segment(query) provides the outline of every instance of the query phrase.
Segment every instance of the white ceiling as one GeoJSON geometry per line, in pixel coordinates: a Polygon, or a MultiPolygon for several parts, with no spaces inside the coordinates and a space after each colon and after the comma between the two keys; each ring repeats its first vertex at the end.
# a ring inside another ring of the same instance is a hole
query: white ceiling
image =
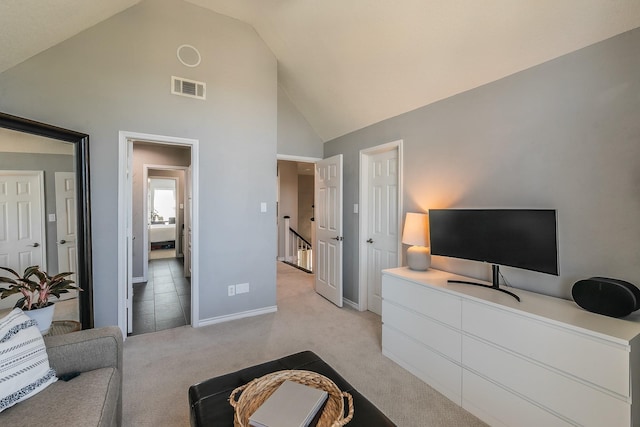
{"type": "MultiPolygon", "coordinates": [[[[245,22],[253,26],[277,57],[279,66],[279,83],[321,138],[326,141],[377,122],[495,80],[640,26],[640,0],[280,0],[184,0],[245,22]]],[[[5,70],[134,4],[140,0],[3,0],[0,4],[0,72],[5,70]]]]}

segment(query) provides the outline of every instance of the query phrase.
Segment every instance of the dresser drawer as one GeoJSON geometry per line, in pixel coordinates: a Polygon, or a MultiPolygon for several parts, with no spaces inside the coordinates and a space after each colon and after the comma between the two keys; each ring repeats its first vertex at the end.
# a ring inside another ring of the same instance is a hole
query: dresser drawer
{"type": "Polygon", "coordinates": [[[387,325],[383,325],[382,332],[383,354],[422,380],[459,405],[461,404],[461,366],[453,362],[428,348],[399,331],[387,325]]]}
{"type": "Polygon", "coordinates": [[[462,401],[462,407],[491,426],[528,427],[570,427],[574,425],[532,403],[467,370],[463,369],[463,375],[464,393],[462,401]]]}
{"type": "Polygon", "coordinates": [[[458,363],[461,363],[461,335],[459,330],[454,330],[449,327],[424,316],[396,305],[387,300],[383,300],[382,307],[383,320],[384,324],[404,333],[436,352],[442,354],[446,357],[458,363]]]}
{"type": "Polygon", "coordinates": [[[592,383],[625,397],[630,395],[629,348],[597,337],[591,336],[537,319],[490,306],[464,300],[462,306],[462,328],[466,333],[471,334],[531,359],[592,383]],[[598,367],[607,367],[599,370],[598,367]]]}
{"type": "MultiPolygon", "coordinates": [[[[468,336],[463,336],[463,367],[495,382],[523,397],[584,426],[621,426],[630,424],[631,408],[627,401],[552,370],[524,358],[468,336]]],[[[463,382],[465,397],[467,390],[467,384],[463,382]]]]}
{"type": "Polygon", "coordinates": [[[461,298],[446,293],[431,289],[423,285],[418,284],[395,277],[387,275],[383,275],[382,280],[382,298],[423,314],[460,330],[461,322],[461,298]]]}

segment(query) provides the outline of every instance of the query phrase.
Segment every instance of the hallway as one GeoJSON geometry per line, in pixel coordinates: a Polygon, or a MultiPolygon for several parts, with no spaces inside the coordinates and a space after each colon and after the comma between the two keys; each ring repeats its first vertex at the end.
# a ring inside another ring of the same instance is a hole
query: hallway
{"type": "Polygon", "coordinates": [[[191,300],[191,287],[190,280],[184,277],[183,270],[183,258],[167,258],[163,259],[153,259],[149,261],[148,274],[148,282],[133,284],[133,329],[131,335],[136,335],[173,328],[190,324],[191,300]]]}

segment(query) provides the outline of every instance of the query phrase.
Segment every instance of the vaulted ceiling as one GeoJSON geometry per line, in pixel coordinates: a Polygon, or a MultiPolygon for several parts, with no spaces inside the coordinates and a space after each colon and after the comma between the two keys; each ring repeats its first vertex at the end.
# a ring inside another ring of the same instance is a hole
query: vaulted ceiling
{"type": "MultiPolygon", "coordinates": [[[[278,59],[279,84],[322,139],[326,141],[374,123],[498,79],[640,26],[640,0],[275,0],[183,0],[240,20],[253,26],[278,59]]],[[[5,70],[135,4],[141,0],[5,0],[0,3],[0,72],[5,70]]]]}

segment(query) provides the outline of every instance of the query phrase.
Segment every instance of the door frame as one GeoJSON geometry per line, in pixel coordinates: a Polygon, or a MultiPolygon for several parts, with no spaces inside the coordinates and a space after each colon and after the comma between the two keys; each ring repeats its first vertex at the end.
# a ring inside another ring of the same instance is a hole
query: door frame
{"type": "Polygon", "coordinates": [[[127,337],[127,297],[130,261],[132,232],[128,227],[131,211],[130,202],[132,195],[132,175],[129,171],[133,141],[137,141],[168,145],[177,145],[190,147],[192,175],[191,179],[192,199],[191,220],[192,232],[191,301],[191,327],[198,327],[200,322],[199,315],[199,264],[192,261],[198,259],[199,249],[199,221],[198,217],[199,179],[199,140],[186,138],[150,134],[126,131],[119,131],[118,205],[118,325],[123,333],[123,337],[127,337]]]}
{"type": "Polygon", "coordinates": [[[369,170],[369,157],[378,154],[393,150],[397,150],[398,154],[398,198],[397,202],[398,210],[397,219],[398,241],[398,266],[400,266],[402,261],[402,245],[401,241],[403,202],[403,140],[398,140],[361,150],[360,151],[360,162],[359,213],[359,243],[358,247],[359,253],[358,298],[357,310],[365,312],[368,308],[368,291],[367,270],[368,258],[367,243],[363,239],[367,234],[369,224],[368,221],[368,214],[369,208],[368,204],[369,170]]]}
{"type": "MultiPolygon", "coordinates": [[[[174,170],[183,171],[185,175],[182,188],[178,188],[177,181],[179,180],[175,177],[160,177],[160,178],[173,179],[176,181],[176,201],[178,201],[180,194],[186,195],[186,175],[188,172],[188,167],[182,166],[159,165],[151,164],[143,164],[143,183],[147,183],[147,179],[150,178],[149,174],[149,169],[156,170],[174,170]]],[[[148,226],[143,233],[143,245],[145,249],[143,256],[143,275],[140,281],[145,282],[148,278],[148,272],[149,254],[148,250],[149,246],[149,237],[148,226]]],[[[145,216],[148,212],[148,183],[143,186],[143,207],[142,209],[145,216]]],[[[179,230],[176,228],[176,242],[177,244],[179,230]]],[[[184,224],[184,210],[181,224],[184,224]]],[[[177,248],[176,249],[176,256],[178,255],[177,248]]],[[[159,178],[152,176],[151,178],[159,178]]],[[[179,205],[176,209],[179,210],[179,205]]]]}

